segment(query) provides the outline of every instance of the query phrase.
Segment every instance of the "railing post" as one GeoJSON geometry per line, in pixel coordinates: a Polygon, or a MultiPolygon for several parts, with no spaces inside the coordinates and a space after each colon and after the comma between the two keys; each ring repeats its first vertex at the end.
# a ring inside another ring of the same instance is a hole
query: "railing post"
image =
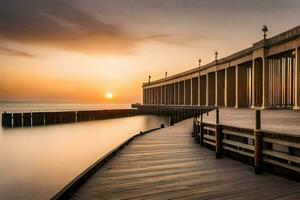
{"type": "Polygon", "coordinates": [[[191,134],[193,138],[194,136],[195,138],[196,128],[196,123],[194,118],[193,121],[193,130],[191,134]]]}
{"type": "Polygon", "coordinates": [[[222,157],[222,132],[221,125],[219,123],[219,110],[220,109],[216,108],[216,122],[215,129],[216,145],[216,157],[217,159],[222,157]]]}
{"type": "Polygon", "coordinates": [[[199,121],[195,121],[197,122],[196,125],[196,141],[199,145],[200,141],[200,137],[199,134],[200,128],[199,121]]]}
{"type": "Polygon", "coordinates": [[[254,133],[254,156],[255,154],[254,161],[254,168],[255,174],[261,174],[262,172],[262,148],[263,138],[263,134],[261,131],[261,112],[260,110],[256,110],[256,123],[254,133]]]}
{"type": "Polygon", "coordinates": [[[174,120],[173,116],[170,116],[170,126],[173,126],[174,124],[174,120]]]}
{"type": "Polygon", "coordinates": [[[204,146],[204,142],[203,141],[204,137],[204,133],[203,118],[203,113],[201,113],[200,122],[200,145],[203,146],[204,146]]]}

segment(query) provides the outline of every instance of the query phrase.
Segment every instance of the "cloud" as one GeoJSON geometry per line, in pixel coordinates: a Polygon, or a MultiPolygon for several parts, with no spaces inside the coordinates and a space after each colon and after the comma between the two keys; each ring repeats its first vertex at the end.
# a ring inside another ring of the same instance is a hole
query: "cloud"
{"type": "Polygon", "coordinates": [[[151,34],[147,36],[144,36],[143,39],[146,40],[152,40],[168,44],[177,45],[186,45],[190,43],[204,39],[208,38],[206,37],[201,35],[191,34],[190,35],[186,34],[151,34]]]}
{"type": "Polygon", "coordinates": [[[125,32],[119,26],[107,23],[95,18],[90,14],[79,9],[74,5],[66,1],[50,0],[46,1],[34,0],[25,1],[17,0],[2,0],[0,4],[0,38],[26,43],[40,44],[45,45],[52,46],[69,50],[92,54],[129,53],[136,43],[136,39],[125,32]]]}
{"type": "Polygon", "coordinates": [[[31,58],[36,57],[35,55],[22,51],[9,48],[5,47],[1,47],[0,45],[0,54],[10,55],[14,56],[29,57],[31,58]]]}
{"type": "MultiPolygon", "coordinates": [[[[196,38],[195,36],[187,36],[171,34],[162,34],[160,33],[140,35],[127,32],[124,27],[117,24],[107,23],[101,19],[101,14],[97,13],[97,18],[91,13],[82,9],[82,5],[74,3],[76,1],[58,0],[0,0],[0,39],[9,40],[25,43],[38,45],[42,45],[59,48],[69,51],[73,51],[95,55],[128,54],[133,53],[137,45],[142,42],[152,40],[170,44],[183,45],[187,42],[196,38]]],[[[102,9],[98,8],[99,12],[105,12],[104,6],[102,9]]],[[[2,51],[13,53],[7,49],[2,51]]],[[[23,52],[23,57],[27,54],[23,52]]],[[[18,55],[22,54],[20,51],[18,55]]]]}

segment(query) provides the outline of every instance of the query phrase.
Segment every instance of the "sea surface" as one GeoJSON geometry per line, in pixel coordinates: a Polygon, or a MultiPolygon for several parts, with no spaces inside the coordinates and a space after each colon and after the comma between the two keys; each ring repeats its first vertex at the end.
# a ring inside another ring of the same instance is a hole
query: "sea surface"
{"type": "MultiPolygon", "coordinates": [[[[97,160],[130,137],[142,131],[159,127],[162,123],[167,124],[168,119],[164,117],[145,115],[115,119],[85,122],[25,128],[4,128],[0,127],[0,199],[25,199],[36,200],[49,199],[62,188],[97,160]]],[[[0,103],[0,114],[4,111],[36,111],[61,110],[111,109],[122,108],[128,108],[131,106],[127,104],[110,105],[96,104],[44,103],[28,103],[24,102],[16,103],[0,103]]]]}

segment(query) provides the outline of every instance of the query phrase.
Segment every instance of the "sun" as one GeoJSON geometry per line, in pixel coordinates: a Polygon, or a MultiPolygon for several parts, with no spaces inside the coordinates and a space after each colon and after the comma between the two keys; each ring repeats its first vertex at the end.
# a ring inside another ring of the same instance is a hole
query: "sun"
{"type": "Polygon", "coordinates": [[[107,99],[112,99],[113,98],[113,94],[111,92],[107,92],[105,95],[107,99]]]}

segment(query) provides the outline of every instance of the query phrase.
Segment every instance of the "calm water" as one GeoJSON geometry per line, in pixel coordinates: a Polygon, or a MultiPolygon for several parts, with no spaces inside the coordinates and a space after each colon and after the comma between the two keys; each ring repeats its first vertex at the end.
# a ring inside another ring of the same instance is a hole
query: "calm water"
{"type": "MultiPolygon", "coordinates": [[[[54,194],[102,156],[131,136],[139,132],[153,128],[159,127],[161,123],[167,123],[167,119],[162,117],[150,116],[137,116],[125,118],[85,122],[74,124],[68,124],[39,127],[6,129],[0,128],[0,199],[50,199],[54,194]]],[[[4,110],[33,110],[60,109],[62,105],[52,105],[40,104],[36,106],[32,105],[28,106],[19,104],[15,106],[4,104],[0,104],[0,112],[4,110]]],[[[97,106],[97,108],[112,108],[108,106],[76,104],[71,105],[69,104],[64,108],[73,109],[77,105],[76,109],[89,107],[93,109],[97,106]]]]}

